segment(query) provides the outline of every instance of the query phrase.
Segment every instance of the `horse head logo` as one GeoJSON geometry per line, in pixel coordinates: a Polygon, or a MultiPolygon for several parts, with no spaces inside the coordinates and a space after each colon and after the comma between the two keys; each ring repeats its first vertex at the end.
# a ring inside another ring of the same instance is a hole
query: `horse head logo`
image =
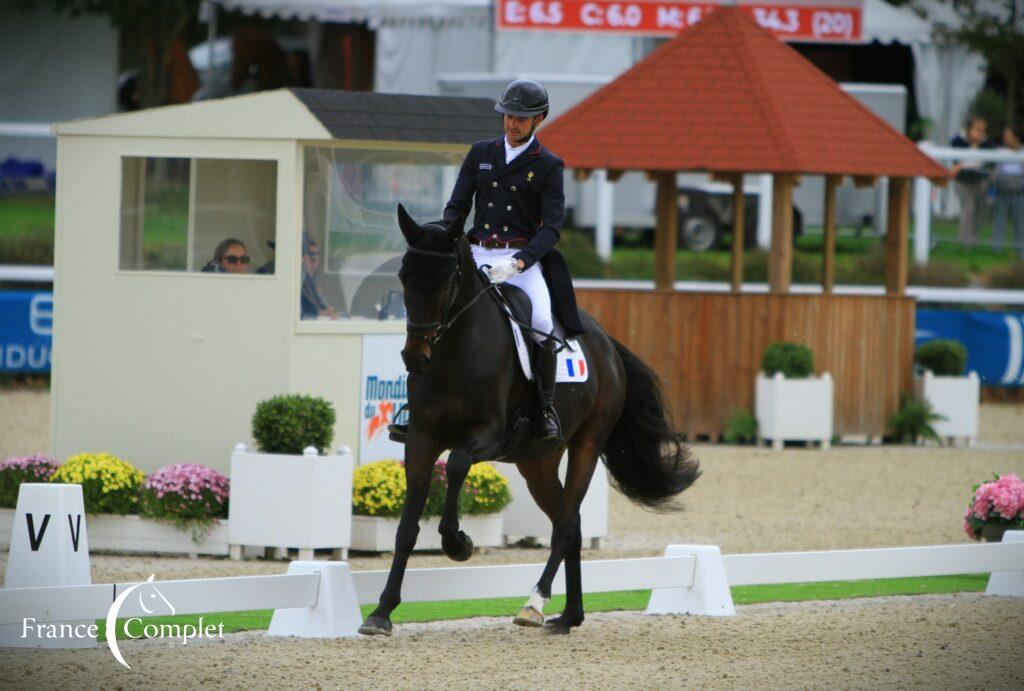
{"type": "Polygon", "coordinates": [[[171,616],[175,615],[176,611],[174,607],[155,585],[154,580],[155,574],[151,574],[146,581],[132,585],[119,595],[112,604],[106,617],[106,625],[105,636],[109,647],[116,660],[127,669],[131,669],[124,659],[119,649],[116,636],[116,624],[118,616],[123,605],[131,595],[135,594],[138,599],[138,608],[146,616],[162,615],[171,616]]]}

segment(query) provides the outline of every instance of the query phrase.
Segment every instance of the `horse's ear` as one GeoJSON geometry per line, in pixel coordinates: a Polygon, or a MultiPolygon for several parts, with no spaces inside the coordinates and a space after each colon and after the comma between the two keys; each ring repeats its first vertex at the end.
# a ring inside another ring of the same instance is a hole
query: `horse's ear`
{"type": "Polygon", "coordinates": [[[463,234],[466,215],[464,214],[460,214],[448,225],[447,232],[449,240],[454,244],[463,234]]]}
{"type": "Polygon", "coordinates": [[[422,237],[424,232],[420,225],[413,220],[402,204],[398,204],[397,210],[398,216],[399,226],[408,244],[413,245],[422,237]]]}

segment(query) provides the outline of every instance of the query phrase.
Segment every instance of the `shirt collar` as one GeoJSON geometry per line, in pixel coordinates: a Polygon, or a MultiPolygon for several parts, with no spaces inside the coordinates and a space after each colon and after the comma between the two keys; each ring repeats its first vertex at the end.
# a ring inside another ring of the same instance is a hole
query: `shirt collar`
{"type": "Polygon", "coordinates": [[[531,135],[530,139],[522,145],[515,147],[511,146],[508,141],[507,136],[503,136],[503,140],[506,154],[518,154],[522,152],[534,142],[535,135],[531,135]]]}

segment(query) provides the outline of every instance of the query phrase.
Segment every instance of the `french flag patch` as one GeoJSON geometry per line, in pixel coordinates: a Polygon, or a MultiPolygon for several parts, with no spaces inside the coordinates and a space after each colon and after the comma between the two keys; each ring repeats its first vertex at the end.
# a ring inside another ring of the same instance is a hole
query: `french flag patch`
{"type": "Polygon", "coordinates": [[[588,369],[586,359],[582,349],[579,349],[577,344],[575,352],[570,348],[565,349],[558,357],[558,362],[556,382],[576,383],[585,382],[588,378],[588,369]]]}

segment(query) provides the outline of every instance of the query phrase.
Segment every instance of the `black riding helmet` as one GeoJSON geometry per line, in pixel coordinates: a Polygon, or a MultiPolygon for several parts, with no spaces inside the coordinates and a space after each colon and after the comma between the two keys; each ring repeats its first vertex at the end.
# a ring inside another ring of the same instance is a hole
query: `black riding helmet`
{"type": "Polygon", "coordinates": [[[529,117],[549,113],[549,102],[548,95],[544,86],[537,82],[531,80],[521,79],[513,81],[506,86],[495,106],[495,110],[504,114],[520,117],[529,117]]]}

